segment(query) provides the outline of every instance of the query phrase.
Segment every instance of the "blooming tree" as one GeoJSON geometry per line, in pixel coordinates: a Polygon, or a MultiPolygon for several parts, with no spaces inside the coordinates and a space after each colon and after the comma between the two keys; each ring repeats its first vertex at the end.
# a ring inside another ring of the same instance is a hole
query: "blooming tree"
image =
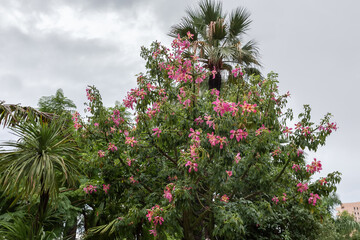
{"type": "Polygon", "coordinates": [[[322,206],[322,200],[336,189],[335,184],[340,181],[339,173],[335,172],[316,180],[312,180],[314,174],[321,171],[323,159],[307,163],[304,151],[316,151],[337,128],[335,123],[330,122],[331,115],[327,114],[318,125],[311,121],[310,106],[305,106],[295,125],[291,124],[293,117],[292,111],[285,108],[289,94],[278,94],[277,75],[271,72],[265,79],[258,77],[244,78],[239,65],[231,73],[236,80],[235,84],[223,87],[220,92],[215,89],[204,91],[201,87],[202,82],[215,73],[202,68],[187,38],[176,38],[172,43],[171,50],[155,42],[149,49],[143,48],[141,55],[146,61],[147,72],[138,76],[137,87],[129,91],[122,104],[106,110],[102,104],[100,94],[95,87],[88,87],[88,121],[81,122],[77,112],[73,119],[85,160],[84,168],[89,180],[83,185],[85,198],[98,220],[91,232],[131,238],[135,237],[164,239],[171,236],[177,239],[196,239],[217,237],[217,239],[270,238],[276,235],[281,237],[307,234],[308,228],[297,229],[303,222],[296,219],[301,216],[316,224],[327,214],[322,206]],[[295,220],[285,219],[286,214],[295,220]]]}

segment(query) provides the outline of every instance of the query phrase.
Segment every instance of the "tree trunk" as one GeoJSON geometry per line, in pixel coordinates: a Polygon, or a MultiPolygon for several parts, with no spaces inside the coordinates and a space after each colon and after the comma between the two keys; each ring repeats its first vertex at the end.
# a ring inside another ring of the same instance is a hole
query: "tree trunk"
{"type": "Polygon", "coordinates": [[[49,199],[49,191],[44,191],[46,192],[42,192],[40,196],[40,201],[37,214],[36,214],[33,225],[34,232],[34,237],[38,235],[42,226],[43,222],[44,221],[48,203],[49,199]]]}
{"type": "Polygon", "coordinates": [[[208,83],[209,87],[209,90],[216,88],[219,92],[221,88],[221,85],[222,79],[221,74],[219,70],[218,71],[215,75],[214,77],[212,73],[209,77],[209,81],[208,83]]]}

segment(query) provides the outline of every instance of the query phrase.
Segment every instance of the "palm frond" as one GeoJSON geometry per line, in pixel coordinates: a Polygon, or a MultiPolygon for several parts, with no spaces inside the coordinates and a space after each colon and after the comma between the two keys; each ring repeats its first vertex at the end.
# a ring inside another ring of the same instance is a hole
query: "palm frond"
{"type": "Polygon", "coordinates": [[[240,35],[244,34],[248,30],[252,20],[250,20],[250,13],[244,8],[239,7],[230,13],[229,20],[229,38],[232,39],[236,38],[240,35]]]}
{"type": "Polygon", "coordinates": [[[45,112],[43,112],[39,111],[34,108],[27,106],[24,107],[17,104],[5,104],[5,102],[4,101],[0,101],[0,125],[3,125],[4,127],[9,126],[13,126],[24,120],[26,120],[30,117],[37,119],[43,119],[44,121],[51,120],[57,115],[45,112]]]}

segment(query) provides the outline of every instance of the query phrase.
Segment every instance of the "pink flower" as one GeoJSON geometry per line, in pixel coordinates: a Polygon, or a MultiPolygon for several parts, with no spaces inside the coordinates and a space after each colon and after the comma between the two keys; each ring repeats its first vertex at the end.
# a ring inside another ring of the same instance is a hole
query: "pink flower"
{"type": "Polygon", "coordinates": [[[298,157],[303,154],[304,151],[302,149],[298,149],[297,151],[297,155],[298,157]]]}
{"type": "Polygon", "coordinates": [[[157,232],[156,229],[152,229],[148,231],[151,232],[149,233],[155,237],[157,236],[157,232]]]}
{"type": "Polygon", "coordinates": [[[213,71],[212,69],[211,73],[213,77],[214,80],[215,76],[217,73],[215,66],[214,65],[213,71]]]}
{"type": "Polygon", "coordinates": [[[209,120],[212,118],[211,115],[205,115],[204,118],[206,120],[206,124],[211,128],[212,127],[215,131],[215,123],[212,121],[209,120]]]}
{"type": "Polygon", "coordinates": [[[225,137],[216,136],[216,137],[218,140],[217,141],[220,145],[220,149],[223,149],[223,144],[227,144],[225,145],[229,144],[227,142],[227,138],[225,137]]]}
{"type": "Polygon", "coordinates": [[[277,149],[275,149],[272,153],[271,151],[271,155],[274,156],[272,157],[279,156],[281,152],[280,148],[277,149]]]}
{"type": "Polygon", "coordinates": [[[199,117],[194,120],[194,122],[198,125],[204,122],[202,118],[201,117],[200,115],[199,117]]]}
{"type": "Polygon", "coordinates": [[[90,194],[94,192],[96,192],[97,186],[89,185],[86,187],[82,189],[84,190],[86,194],[90,194]]]}
{"type": "Polygon", "coordinates": [[[110,187],[110,184],[105,185],[104,183],[103,186],[103,192],[104,190],[106,194],[107,194],[110,187]]]}
{"type": "Polygon", "coordinates": [[[105,152],[101,150],[98,151],[98,156],[101,158],[105,156],[105,152]]]}
{"type": "Polygon", "coordinates": [[[296,170],[294,171],[297,172],[299,170],[301,170],[300,166],[297,164],[293,164],[292,169],[296,170]]]}
{"type": "Polygon", "coordinates": [[[269,134],[270,130],[267,129],[264,125],[263,123],[262,128],[261,126],[258,130],[254,131],[257,133],[255,135],[257,136],[263,133],[264,132],[268,132],[269,134]]]}
{"type": "Polygon", "coordinates": [[[240,129],[236,130],[232,130],[230,131],[231,135],[230,134],[230,139],[234,139],[232,138],[236,137],[236,139],[238,142],[243,139],[247,139],[245,138],[249,135],[248,134],[245,130],[244,128],[244,130],[240,129]]]}
{"type": "Polygon", "coordinates": [[[116,146],[110,142],[108,146],[108,150],[109,150],[113,152],[117,151],[118,150],[116,146]]]}
{"type": "Polygon", "coordinates": [[[219,92],[220,93],[216,88],[212,88],[214,89],[211,89],[211,93],[209,94],[219,96],[219,92]]]}
{"type": "Polygon", "coordinates": [[[155,128],[151,130],[155,132],[151,135],[156,136],[157,134],[158,139],[160,137],[160,133],[162,132],[159,128],[155,128]]]}
{"type": "Polygon", "coordinates": [[[316,194],[310,193],[310,196],[308,200],[309,204],[312,204],[314,207],[316,204],[317,200],[321,199],[320,198],[318,194],[316,194]]]}
{"type": "Polygon", "coordinates": [[[164,197],[169,200],[170,203],[172,200],[172,193],[171,193],[175,188],[174,183],[171,183],[167,185],[164,191],[164,197]]]}
{"type": "Polygon", "coordinates": [[[129,179],[132,184],[138,183],[138,181],[133,178],[135,177],[131,176],[129,179]]]}
{"type": "Polygon", "coordinates": [[[127,162],[128,166],[131,166],[132,162],[136,160],[134,159],[127,158],[127,162]]]}
{"type": "Polygon", "coordinates": [[[192,169],[196,172],[198,171],[197,166],[198,168],[198,164],[194,162],[194,163],[190,161],[188,161],[185,166],[185,167],[189,166],[189,171],[188,169],[189,173],[190,173],[192,169]]]}
{"type": "Polygon", "coordinates": [[[279,201],[278,196],[277,198],[274,194],[274,197],[272,199],[273,202],[277,205],[279,201]]]}
{"type": "Polygon", "coordinates": [[[312,174],[315,172],[320,172],[321,169],[322,171],[322,166],[321,161],[317,161],[315,157],[314,160],[311,164],[310,166],[309,164],[305,167],[307,167],[307,172],[310,172],[312,174]]]}
{"type": "Polygon", "coordinates": [[[242,73],[241,68],[236,68],[232,70],[232,75],[233,73],[234,77],[237,77],[238,75],[243,76],[243,71],[242,73]]]}
{"type": "Polygon", "coordinates": [[[164,221],[163,217],[159,216],[155,216],[153,221],[155,225],[160,224],[161,226],[164,221]]]}
{"type": "Polygon", "coordinates": [[[235,162],[238,164],[241,159],[240,154],[239,152],[235,157],[235,162]]]}
{"type": "Polygon", "coordinates": [[[245,100],[243,104],[244,105],[238,105],[243,109],[242,113],[244,114],[244,112],[248,112],[251,113],[251,112],[255,113],[257,112],[255,108],[256,106],[257,108],[257,104],[248,104],[245,100]]]}
{"type": "Polygon", "coordinates": [[[283,193],[282,201],[284,201],[284,202],[287,200],[286,196],[288,195],[285,193],[283,193]]]}
{"type": "Polygon", "coordinates": [[[321,185],[323,185],[327,183],[326,178],[321,178],[319,181],[321,185]]]}
{"type": "Polygon", "coordinates": [[[220,200],[221,201],[227,203],[229,202],[229,198],[226,194],[222,196],[220,200]]]}
{"type": "Polygon", "coordinates": [[[94,126],[97,127],[99,126],[99,123],[94,123],[94,126]]]}
{"type": "Polygon", "coordinates": [[[135,137],[126,137],[125,145],[126,144],[127,144],[131,146],[131,147],[135,147],[133,146],[139,142],[135,140],[135,137]]]}
{"type": "Polygon", "coordinates": [[[302,129],[301,133],[305,136],[307,136],[311,134],[311,129],[308,127],[304,127],[300,128],[302,129]]]}
{"type": "Polygon", "coordinates": [[[226,171],[227,174],[230,178],[232,175],[232,171],[226,171]]]}
{"type": "Polygon", "coordinates": [[[207,138],[208,138],[211,145],[212,146],[217,146],[215,145],[219,142],[218,141],[215,135],[214,136],[214,132],[212,132],[212,134],[207,133],[207,138]]]}
{"type": "Polygon", "coordinates": [[[193,39],[194,34],[190,34],[192,33],[189,31],[187,33],[188,39],[193,39]]]}
{"type": "Polygon", "coordinates": [[[307,183],[303,184],[302,183],[298,183],[297,186],[298,187],[298,191],[302,193],[303,192],[307,191],[308,189],[308,184],[307,183]]]}
{"type": "Polygon", "coordinates": [[[291,129],[292,131],[292,128],[290,128],[286,127],[286,129],[282,132],[285,133],[288,138],[288,135],[292,133],[291,129]]]}

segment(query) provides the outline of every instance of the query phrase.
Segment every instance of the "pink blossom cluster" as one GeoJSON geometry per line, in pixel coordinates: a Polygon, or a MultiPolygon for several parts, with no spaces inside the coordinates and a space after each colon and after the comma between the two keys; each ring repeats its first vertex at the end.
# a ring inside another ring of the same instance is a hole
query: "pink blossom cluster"
{"type": "Polygon", "coordinates": [[[216,112],[222,116],[227,112],[233,113],[232,114],[232,116],[235,116],[238,111],[237,104],[230,102],[226,102],[222,99],[217,98],[217,100],[211,103],[215,105],[214,110],[216,112]]]}
{"type": "Polygon", "coordinates": [[[227,203],[229,202],[229,197],[225,194],[221,197],[220,201],[227,203]]]}
{"type": "Polygon", "coordinates": [[[240,153],[237,153],[237,154],[234,159],[237,164],[240,162],[241,158],[240,153]]]}
{"type": "Polygon", "coordinates": [[[185,93],[184,88],[180,88],[179,91],[181,92],[177,95],[179,102],[179,103],[184,105],[184,108],[189,107],[191,102],[191,100],[189,99],[187,99],[183,101],[183,98],[187,97],[186,96],[186,91],[185,93]]]}
{"type": "Polygon", "coordinates": [[[271,151],[271,154],[273,157],[278,156],[282,153],[281,152],[280,148],[275,149],[272,153],[271,151]]]}
{"type": "Polygon", "coordinates": [[[298,149],[297,152],[297,156],[300,157],[300,155],[301,155],[305,152],[301,149],[298,149]]]}
{"type": "Polygon", "coordinates": [[[160,104],[157,102],[153,104],[152,108],[148,108],[147,112],[146,113],[150,119],[155,116],[157,112],[160,112],[160,104]]]}
{"type": "Polygon", "coordinates": [[[160,137],[160,133],[162,132],[159,128],[155,128],[151,130],[154,132],[152,135],[155,136],[157,135],[158,139],[160,137]]]}
{"type": "Polygon", "coordinates": [[[131,166],[132,162],[133,162],[136,160],[134,159],[127,158],[127,162],[128,166],[131,166]]]}
{"type": "Polygon", "coordinates": [[[234,77],[241,76],[243,76],[243,71],[242,73],[241,68],[236,68],[232,70],[232,73],[234,77]]]}
{"type": "Polygon", "coordinates": [[[105,156],[105,152],[101,150],[98,151],[98,156],[101,158],[105,156]]]}
{"type": "Polygon", "coordinates": [[[204,121],[200,115],[199,117],[194,120],[194,122],[197,124],[195,125],[199,125],[203,123],[204,121]]]}
{"type": "Polygon", "coordinates": [[[156,228],[158,224],[161,225],[163,224],[164,220],[162,216],[161,217],[161,212],[164,210],[158,205],[156,205],[151,208],[152,209],[147,209],[148,212],[146,216],[149,219],[147,220],[153,224],[153,225],[152,229],[148,231],[152,234],[152,235],[157,236],[157,233],[156,228]]]}
{"type": "Polygon", "coordinates": [[[213,116],[209,115],[205,114],[204,118],[206,121],[206,123],[209,127],[210,129],[212,127],[215,131],[215,125],[214,121],[210,121],[212,117],[213,116]]]}
{"type": "Polygon", "coordinates": [[[297,164],[293,164],[292,169],[294,169],[296,173],[299,169],[300,172],[301,169],[299,165],[297,164]]]}
{"type": "Polygon", "coordinates": [[[232,138],[236,137],[236,139],[239,143],[240,140],[247,139],[245,138],[249,135],[248,134],[245,129],[238,129],[236,130],[231,130],[230,132],[231,136],[230,134],[230,139],[234,139],[232,138]]]}
{"type": "Polygon", "coordinates": [[[298,191],[302,193],[303,192],[307,191],[308,189],[308,183],[303,183],[305,184],[301,183],[299,183],[297,184],[298,190],[298,191]]]}
{"type": "Polygon", "coordinates": [[[168,184],[165,188],[164,193],[164,198],[168,199],[169,201],[170,202],[171,202],[173,198],[172,191],[176,190],[175,189],[175,184],[173,183],[168,184]]]}
{"type": "Polygon", "coordinates": [[[135,89],[131,89],[127,94],[127,95],[123,101],[125,107],[128,108],[134,109],[133,108],[133,104],[136,103],[137,103],[137,97],[136,99],[138,90],[136,87],[135,89]]]}
{"type": "Polygon", "coordinates": [[[97,186],[89,185],[86,187],[82,189],[84,190],[86,194],[90,194],[97,191],[96,188],[97,190],[97,186]]]}
{"type": "Polygon", "coordinates": [[[133,184],[139,183],[138,180],[135,180],[134,176],[130,176],[132,177],[129,177],[130,182],[133,184]]]}
{"type": "Polygon", "coordinates": [[[108,190],[110,189],[110,184],[105,185],[104,183],[103,185],[103,192],[104,190],[105,194],[108,194],[108,190]]]}
{"type": "Polygon", "coordinates": [[[75,112],[72,117],[73,122],[74,124],[74,128],[77,130],[83,126],[79,123],[79,119],[80,115],[78,112],[75,112]]]}
{"type": "Polygon", "coordinates": [[[316,194],[310,193],[310,196],[308,200],[309,204],[312,204],[314,207],[316,204],[317,200],[321,199],[320,198],[318,194],[316,194]]]}
{"type": "Polygon", "coordinates": [[[257,136],[263,133],[264,132],[268,132],[269,134],[270,130],[267,130],[269,129],[265,127],[263,123],[262,127],[261,127],[255,131],[256,134],[255,135],[257,136]]]}
{"type": "Polygon", "coordinates": [[[274,198],[273,196],[272,201],[275,202],[273,203],[277,205],[279,201],[279,198],[278,197],[274,195],[274,198]]]}
{"type": "Polygon", "coordinates": [[[112,143],[110,142],[108,145],[108,150],[109,150],[113,152],[117,151],[118,150],[116,146],[112,143]]]}
{"type": "Polygon", "coordinates": [[[121,116],[120,118],[120,111],[116,109],[117,110],[114,110],[112,115],[111,115],[113,123],[117,126],[120,126],[118,125],[124,122],[124,120],[121,116]]]}
{"type": "Polygon", "coordinates": [[[323,185],[327,184],[328,182],[327,183],[326,178],[321,178],[319,181],[320,184],[323,185]]]}
{"type": "Polygon", "coordinates": [[[257,107],[257,104],[248,104],[245,100],[244,102],[241,106],[241,104],[238,105],[242,108],[242,114],[244,114],[246,112],[251,113],[251,112],[255,113],[257,112],[255,108],[257,107]]]}
{"type": "MultiPolygon", "coordinates": [[[[280,200],[279,201],[279,196],[278,198],[275,194],[273,198],[272,199],[272,201],[277,205],[278,204],[280,200]]],[[[283,202],[286,202],[287,198],[287,194],[285,193],[283,193],[283,196],[281,198],[283,202]]]]}
{"type": "Polygon", "coordinates": [[[187,167],[189,166],[189,168],[188,172],[190,173],[192,169],[193,170],[196,172],[198,171],[198,164],[195,162],[187,161],[186,165],[184,166],[187,167]]]}
{"type": "Polygon", "coordinates": [[[88,88],[86,90],[87,99],[91,102],[95,100],[95,97],[92,95],[91,90],[92,89],[88,88]]]}
{"type": "Polygon", "coordinates": [[[187,136],[190,137],[193,141],[194,143],[195,141],[196,146],[199,146],[201,141],[200,138],[200,133],[201,135],[200,131],[196,131],[192,128],[190,128],[190,134],[187,136]]]}
{"type": "Polygon", "coordinates": [[[207,138],[208,138],[211,145],[212,146],[217,146],[215,145],[220,144],[220,149],[223,149],[223,145],[225,144],[227,145],[228,141],[227,143],[227,138],[225,137],[218,136],[214,135],[214,132],[210,133],[212,134],[207,133],[207,138]]]}
{"type": "Polygon", "coordinates": [[[311,135],[311,128],[309,127],[302,127],[301,129],[301,133],[305,136],[311,135]]]}
{"type": "Polygon", "coordinates": [[[307,166],[306,164],[307,170],[308,173],[309,171],[312,175],[314,172],[320,172],[322,170],[322,166],[321,161],[317,161],[315,157],[313,161],[310,166],[309,163],[307,166]]]}
{"type": "Polygon", "coordinates": [[[337,129],[337,124],[335,123],[327,123],[327,126],[326,127],[322,126],[319,126],[319,130],[326,131],[329,133],[332,133],[333,129],[335,132],[337,129]]]}
{"type": "Polygon", "coordinates": [[[131,147],[135,147],[133,146],[135,145],[139,142],[136,140],[135,141],[135,137],[126,137],[125,140],[125,144],[130,145],[131,147]]]}
{"type": "Polygon", "coordinates": [[[211,90],[210,94],[213,95],[219,96],[220,91],[215,88],[211,89],[211,90]]]}
{"type": "Polygon", "coordinates": [[[293,129],[286,126],[284,130],[283,129],[283,133],[287,134],[286,135],[287,138],[289,134],[292,134],[292,131],[291,130],[293,129]]]}

